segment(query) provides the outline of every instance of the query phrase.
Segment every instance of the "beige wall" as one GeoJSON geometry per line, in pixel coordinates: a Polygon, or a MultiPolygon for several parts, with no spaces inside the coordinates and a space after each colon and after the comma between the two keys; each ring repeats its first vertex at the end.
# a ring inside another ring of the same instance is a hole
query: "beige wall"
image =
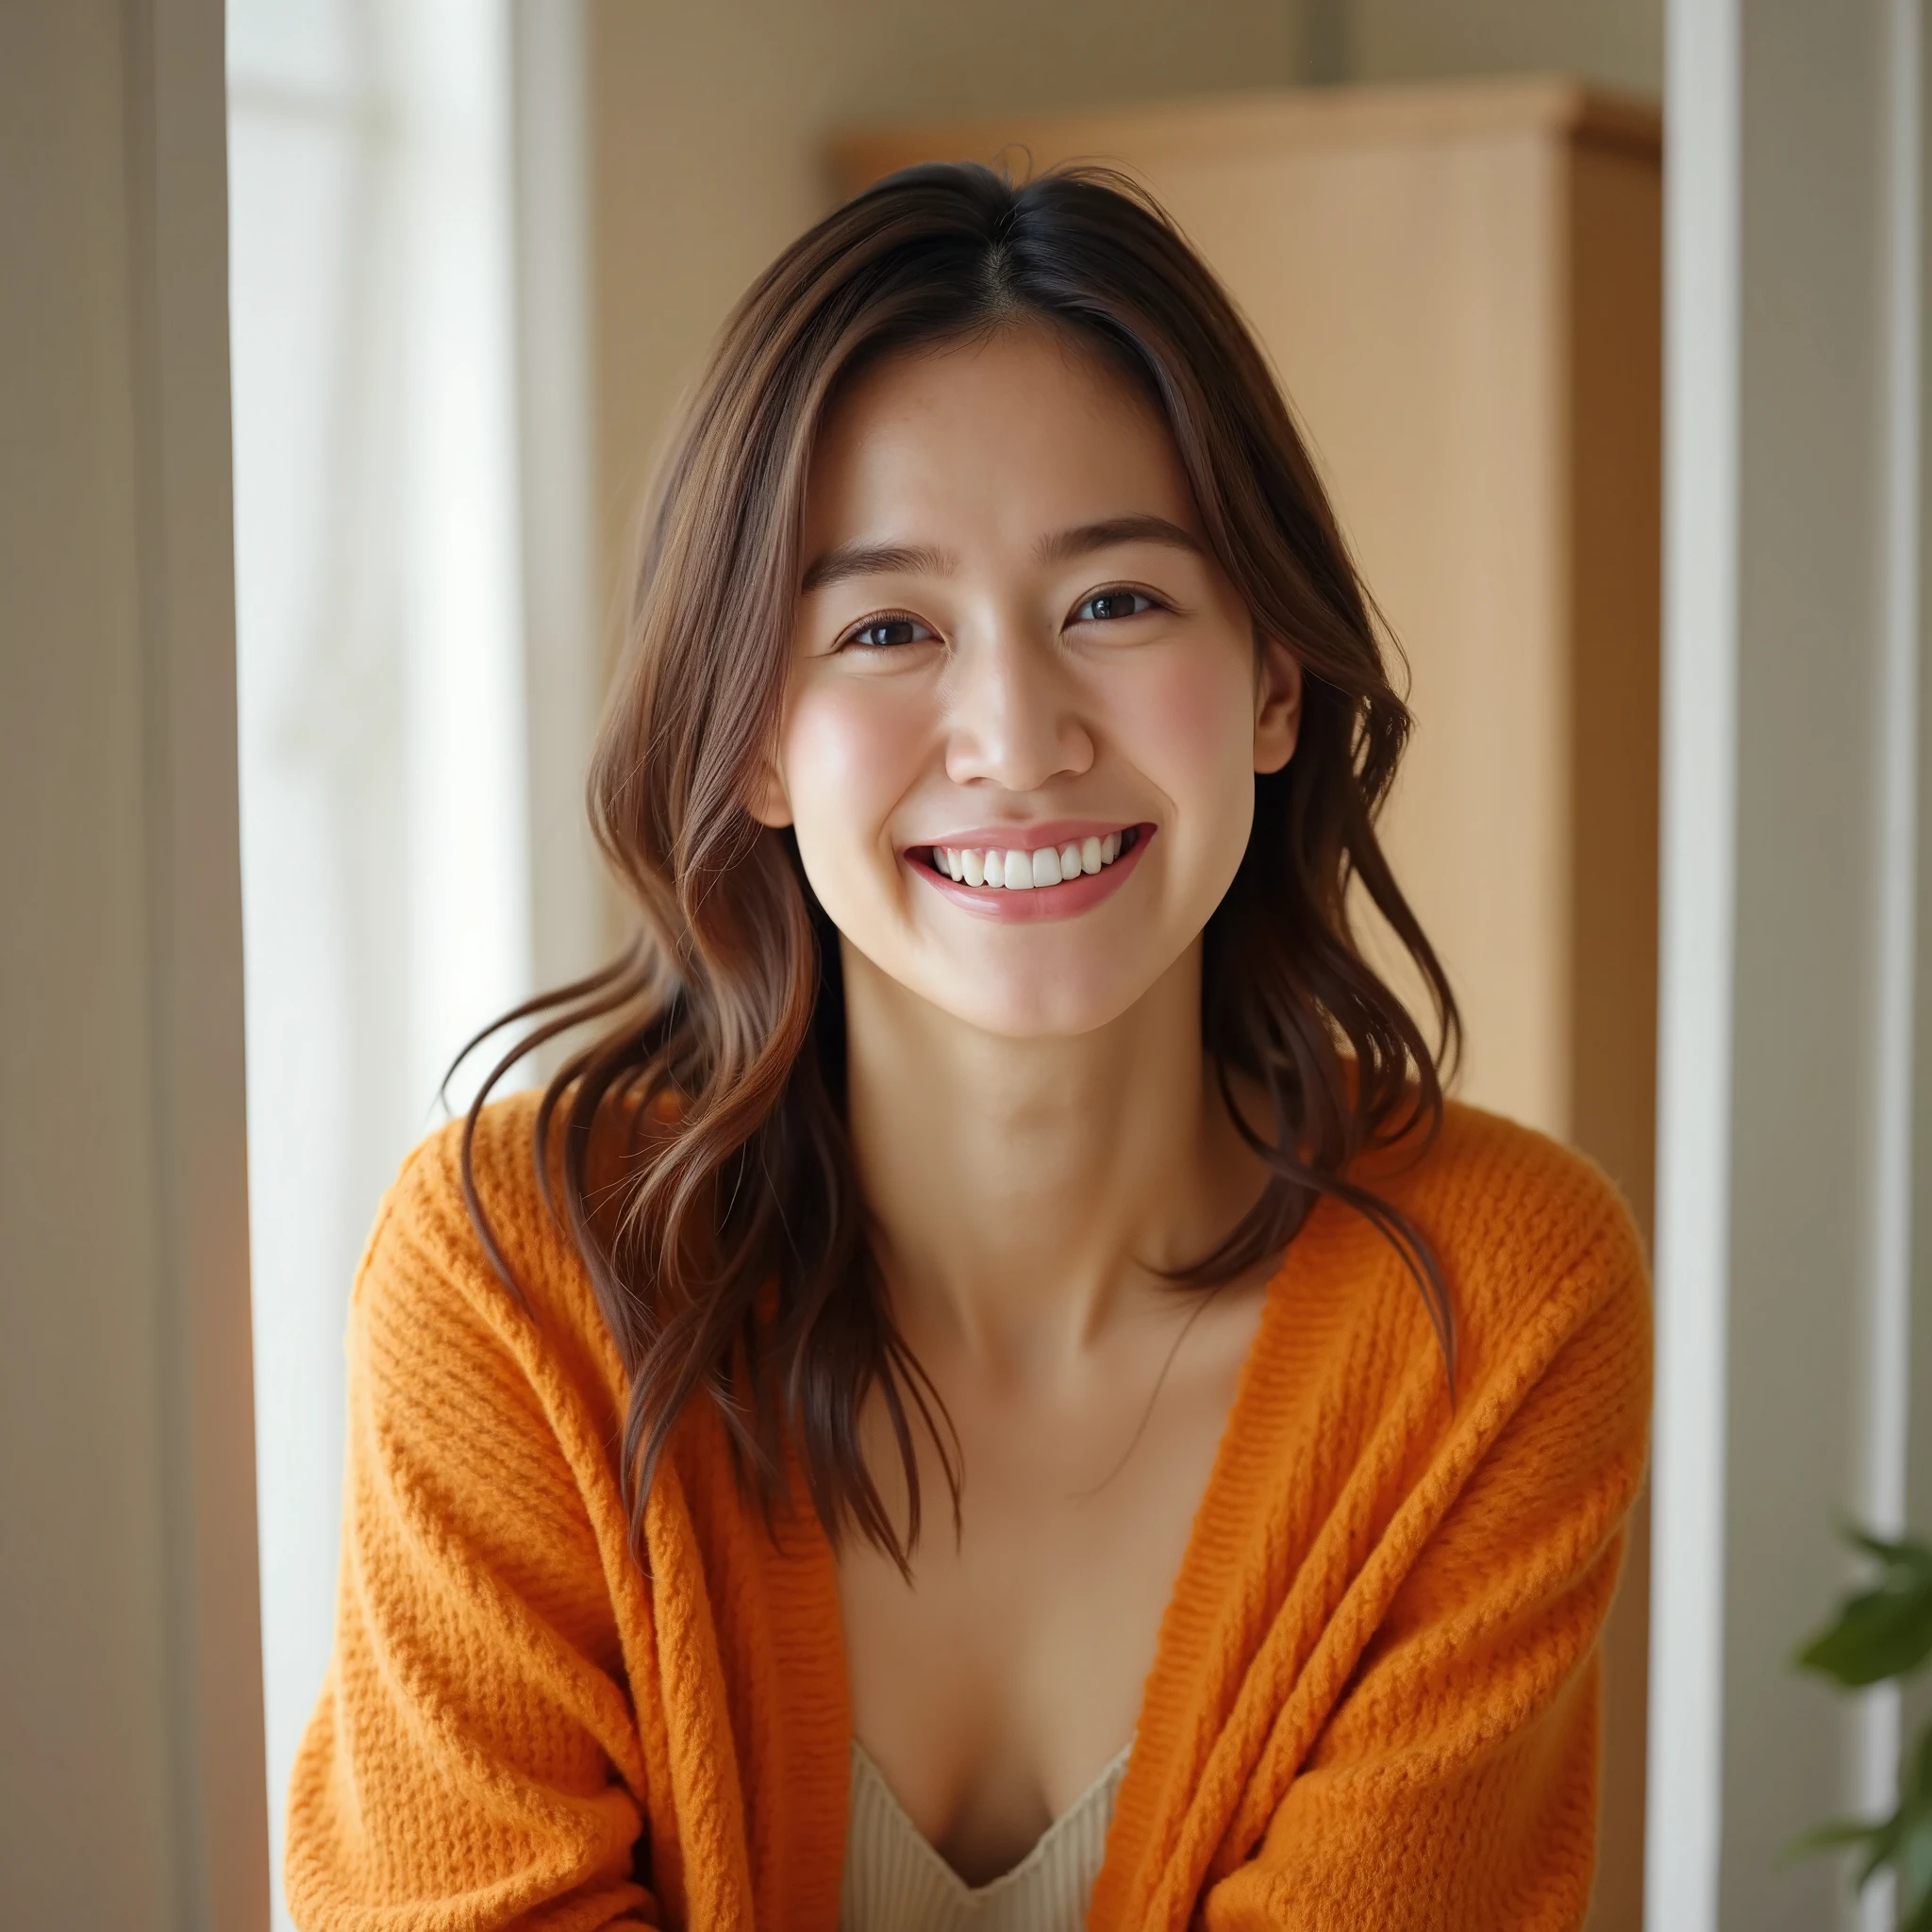
{"type": "Polygon", "coordinates": [[[1296,0],[590,0],[588,59],[593,184],[593,371],[603,581],[614,586],[648,462],[682,385],[691,378],[724,314],[758,270],[834,198],[824,146],[833,129],[858,122],[1110,101],[1289,83],[1303,73],[1303,17],[1296,0]]]}
{"type": "Polygon", "coordinates": [[[219,0],[44,0],[0,9],[0,1924],[258,1932],[267,1909],[248,1304],[228,423],[222,8],[219,0]]]}
{"type": "Polygon", "coordinates": [[[617,594],[641,487],[680,389],[691,377],[720,320],[754,275],[832,199],[824,144],[832,129],[854,125],[1130,101],[1334,79],[1374,80],[1536,70],[1569,73],[1654,97],[1662,93],[1662,0],[983,0],[971,7],[940,0],[587,0],[586,46],[593,213],[590,239],[594,485],[599,525],[597,576],[607,597],[617,594]]]}
{"type": "Polygon", "coordinates": [[[1657,100],[1663,94],[1664,0],[1342,0],[1324,8],[1334,47],[1327,57],[1338,79],[1379,81],[1524,72],[1558,72],[1657,100]]]}

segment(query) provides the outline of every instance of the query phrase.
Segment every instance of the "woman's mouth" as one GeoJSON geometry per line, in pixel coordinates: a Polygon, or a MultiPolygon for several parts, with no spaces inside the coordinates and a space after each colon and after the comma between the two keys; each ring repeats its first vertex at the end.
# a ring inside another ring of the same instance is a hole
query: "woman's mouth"
{"type": "Polygon", "coordinates": [[[1136,866],[1156,828],[1143,824],[1106,828],[1072,825],[1014,828],[1010,842],[997,843],[980,834],[980,841],[913,846],[905,855],[915,870],[965,909],[1001,921],[1071,917],[1108,898],[1136,866]]]}
{"type": "Polygon", "coordinates": [[[1130,826],[1058,844],[1048,843],[1034,847],[928,847],[932,869],[970,887],[1019,891],[1056,886],[1081,876],[1095,874],[1113,863],[1135,843],[1139,828],[1130,826]]]}

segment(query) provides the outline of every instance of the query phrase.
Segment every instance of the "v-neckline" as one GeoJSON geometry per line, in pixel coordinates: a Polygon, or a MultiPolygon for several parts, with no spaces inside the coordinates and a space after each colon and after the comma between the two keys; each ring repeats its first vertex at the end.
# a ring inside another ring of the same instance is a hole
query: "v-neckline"
{"type": "Polygon", "coordinates": [[[1116,1791],[1123,1771],[1131,1761],[1133,1742],[1124,1745],[1072,1804],[1049,1822],[1044,1830],[1015,1864],[978,1886],[969,1884],[909,1815],[876,1761],[855,1735],[851,1740],[855,1786],[861,1775],[873,1782],[907,1841],[916,1845],[921,1861],[942,1875],[949,1895],[962,1902],[984,1904],[1017,1886],[1050,1855],[1054,1846],[1071,1831],[1104,1792],[1116,1791]]]}
{"type": "MultiPolygon", "coordinates": [[[[1222,1675],[1241,1667],[1226,1645],[1214,1642],[1215,1629],[1255,1595],[1249,1574],[1259,1561],[1286,1559],[1286,1551],[1265,1556],[1254,1548],[1247,1520],[1268,1489],[1257,1471],[1276,1452],[1287,1406],[1267,1385],[1277,1357],[1291,1353],[1287,1307],[1316,1250],[1342,1231],[1333,1202],[1318,1199],[1266,1286],[1263,1302],[1159,1625],[1154,1657],[1143,1684],[1128,1764],[1119,1788],[1094,1898],[1146,1883],[1146,1866],[1165,1867],[1178,1846],[1193,1793],[1186,1784],[1159,1783],[1177,1756],[1192,1763],[1206,1759],[1215,1740],[1186,1734],[1187,1712],[1204,1706],[1190,1685],[1207,1668],[1222,1675]]],[[[829,1618],[846,1761],[855,1741],[842,1608],[832,1545],[818,1530],[820,1613],[829,1618]]],[[[813,1532],[818,1526],[795,1463],[799,1507],[813,1532]]],[[[1210,1697],[1204,1707],[1219,1707],[1224,1700],[1210,1697]]],[[[1213,1846],[1197,1855],[1204,1864],[1213,1846]]]]}

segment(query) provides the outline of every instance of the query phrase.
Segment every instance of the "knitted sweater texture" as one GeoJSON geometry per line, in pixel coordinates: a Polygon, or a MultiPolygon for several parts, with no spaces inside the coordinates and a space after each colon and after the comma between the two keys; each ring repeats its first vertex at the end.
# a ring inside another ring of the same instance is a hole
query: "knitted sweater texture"
{"type": "MultiPolygon", "coordinates": [[[[1372,1178],[1431,1241],[1457,1309],[1462,1358],[1454,1406],[1422,1301],[1389,1243],[1346,1208],[1318,1206],[1274,1277],[1163,1623],[1089,1918],[1095,1932],[1526,1932],[1581,1925],[1593,1870],[1600,1696],[1597,1647],[1646,1450],[1651,1325],[1642,1257],[1624,1208],[1594,1168],[1524,1128],[1453,1106],[1442,1137],[1420,1162],[1372,1178]]],[[[288,1899],[303,1932],[438,1932],[662,1926],[703,1932],[835,1932],[845,1840],[851,1731],[834,1555],[800,1493],[773,1534],[738,1487],[720,1424],[700,1405],[681,1424],[646,1508],[647,1567],[633,1560],[619,1473],[625,1378],[580,1264],[538,1193],[527,1097],[487,1110],[474,1154],[480,1197],[528,1308],[503,1287],[464,1211],[455,1127],[412,1155],[383,1207],[353,1294],[344,1537],[334,1657],[291,1781],[286,1862],[288,1899]]]]}

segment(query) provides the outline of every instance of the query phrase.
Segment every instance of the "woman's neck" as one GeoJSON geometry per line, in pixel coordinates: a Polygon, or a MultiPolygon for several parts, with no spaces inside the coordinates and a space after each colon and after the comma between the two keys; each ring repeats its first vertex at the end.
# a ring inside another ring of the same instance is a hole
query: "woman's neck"
{"type": "Polygon", "coordinates": [[[1044,1369],[1089,1345],[1126,1303],[1160,1291],[1155,1269],[1179,1266],[1213,1247],[1257,1195],[1266,1174],[1229,1123],[1205,1058],[1200,1039],[1201,950],[1197,941],[1126,1014],[1083,1037],[1019,1041],[974,1030],[905,990],[848,946],[844,948],[850,1125],[859,1178],[902,1324],[948,1329],[955,1343],[1011,1370],[1044,1369]]]}

